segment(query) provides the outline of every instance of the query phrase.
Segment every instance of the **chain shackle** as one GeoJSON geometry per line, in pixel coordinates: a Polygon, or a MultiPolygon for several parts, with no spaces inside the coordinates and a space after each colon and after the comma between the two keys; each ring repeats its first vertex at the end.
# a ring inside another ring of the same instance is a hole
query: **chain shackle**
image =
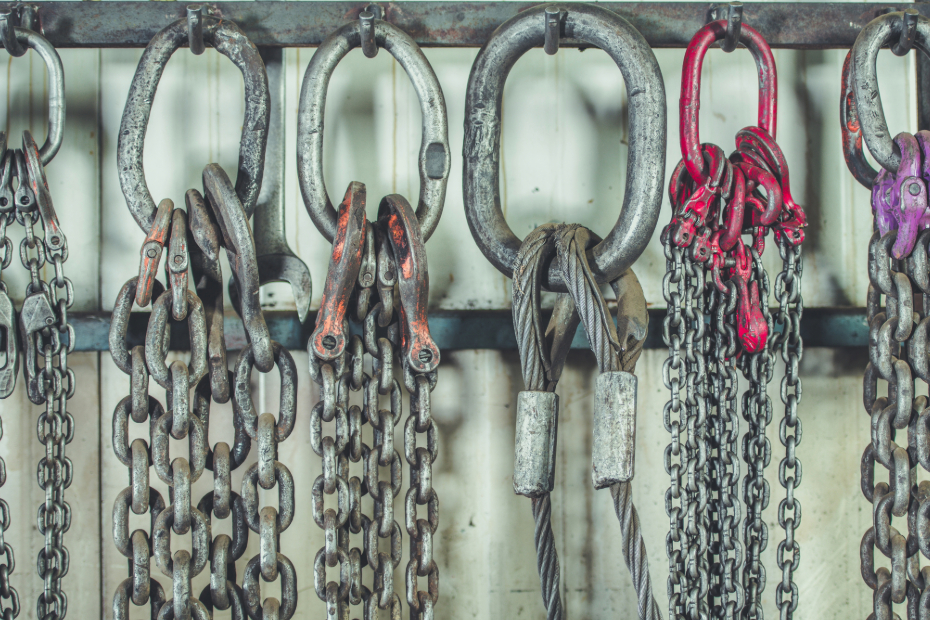
{"type": "MultiPolygon", "coordinates": [[[[855,110],[850,110],[850,106],[846,104],[846,113],[858,113],[861,133],[870,152],[876,161],[889,172],[896,172],[901,162],[901,153],[892,140],[883,108],[877,77],[877,56],[881,48],[898,41],[907,25],[903,12],[894,12],[877,17],[861,30],[851,51],[851,65],[849,72],[853,87],[855,110]]],[[[920,15],[917,20],[914,46],[926,55],[930,55],[930,19],[920,15]]],[[[852,171],[859,181],[859,175],[850,167],[852,171]]]]}
{"type": "MultiPolygon", "coordinates": [[[[120,126],[117,155],[120,184],[129,209],[140,228],[147,234],[151,229],[157,208],[146,182],[143,164],[144,142],[155,94],[163,72],[171,56],[188,38],[188,19],[177,21],[160,31],[150,42],[141,58],[132,82],[120,126]]],[[[233,22],[226,20],[205,19],[203,26],[203,39],[239,67],[244,80],[245,112],[239,151],[238,173],[235,190],[248,217],[255,209],[262,182],[266,146],[270,121],[270,99],[267,75],[257,48],[233,22]]]]}
{"type": "Polygon", "coordinates": [[[840,122],[842,138],[843,154],[847,167],[857,181],[868,189],[872,189],[878,173],[864,156],[862,129],[856,105],[854,89],[855,83],[852,73],[852,51],[849,51],[844,61],[841,83],[840,122]]]}
{"type": "Polygon", "coordinates": [[[428,240],[435,230],[442,212],[450,168],[450,155],[446,106],[440,83],[426,57],[410,36],[391,24],[377,19],[347,23],[328,37],[315,52],[304,75],[299,101],[297,147],[298,176],[305,206],[314,224],[327,241],[332,242],[336,234],[337,222],[336,212],[327,192],[323,172],[323,126],[326,98],[330,79],[338,63],[353,49],[362,45],[362,29],[373,27],[373,42],[392,55],[406,72],[419,98],[423,123],[418,166],[420,179],[420,189],[416,215],[424,241],[428,240]]]}
{"type": "MultiPolygon", "coordinates": [[[[697,185],[704,185],[709,177],[699,135],[699,123],[701,70],[706,52],[713,43],[727,37],[727,20],[719,20],[707,24],[692,38],[686,51],[682,72],[682,81],[680,101],[680,145],[683,159],[690,175],[697,185]]],[[[740,30],[739,42],[748,47],[756,62],[759,79],[758,113],[757,124],[774,138],[776,134],[777,100],[777,74],[773,55],[768,44],[756,30],[743,23],[740,30]]]]}
{"type": "MultiPolygon", "coordinates": [[[[593,271],[599,283],[613,281],[640,256],[655,228],[661,204],[665,165],[666,109],[664,84],[655,56],[643,37],[630,23],[616,14],[594,5],[578,4],[571,7],[561,22],[565,35],[604,50],[614,61],[622,73],[629,96],[630,142],[625,196],[617,223],[603,241],[591,250],[593,271]]],[[[466,96],[464,158],[464,192],[466,215],[473,238],[487,259],[508,277],[512,275],[521,243],[505,220],[500,199],[500,150],[503,89],[509,72],[520,57],[533,47],[544,46],[546,39],[546,5],[524,11],[502,24],[480,50],[472,68],[466,96]]],[[[548,290],[563,292],[567,289],[554,263],[542,280],[548,290]]]]}

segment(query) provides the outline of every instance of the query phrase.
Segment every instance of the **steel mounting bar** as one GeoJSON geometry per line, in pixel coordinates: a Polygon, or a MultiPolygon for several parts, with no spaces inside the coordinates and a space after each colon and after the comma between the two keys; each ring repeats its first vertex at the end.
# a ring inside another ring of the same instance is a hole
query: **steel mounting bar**
{"type": "MultiPolygon", "coordinates": [[[[428,315],[431,335],[441,350],[489,349],[504,350],[516,350],[517,346],[510,310],[467,310],[463,311],[438,311],[428,315]]],[[[868,346],[868,329],[864,308],[805,308],[802,335],[806,347],[863,348],[868,346]]],[[[295,312],[265,312],[266,319],[272,338],[291,350],[305,349],[316,320],[316,312],[311,312],[307,322],[301,325],[295,312]]],[[[69,313],[69,320],[74,325],[76,334],[76,351],[107,351],[110,315],[106,313],[69,313]]],[[[234,315],[226,315],[224,329],[227,346],[230,350],[242,349],[246,341],[241,321],[234,315]]],[[[645,347],[652,349],[664,349],[661,332],[665,309],[651,309],[649,331],[645,347]]],[[[128,337],[130,347],[144,342],[149,312],[133,312],[130,317],[128,337]]],[[[171,350],[189,350],[188,329],[181,323],[172,325],[171,350]]],[[[589,349],[583,330],[579,329],[572,343],[572,349],[589,349]]],[[[353,324],[350,329],[353,334],[360,333],[360,326],[353,324]]],[[[548,321],[548,312],[544,312],[543,325],[548,321]]]]}
{"type": "MultiPolygon", "coordinates": [[[[78,2],[30,2],[39,9],[40,32],[56,47],[144,47],[159,30],[186,15],[187,2],[78,2]]],[[[930,5],[906,3],[762,2],[744,4],[744,22],[762,32],[772,48],[818,49],[850,48],[861,28],[874,18],[890,10],[914,8],[930,18],[930,5]]],[[[257,46],[280,47],[317,46],[335,29],[346,22],[355,20],[370,2],[292,2],[254,1],[205,3],[211,15],[235,21],[257,46]]],[[[517,13],[541,3],[491,1],[487,2],[426,1],[376,3],[383,11],[384,19],[406,32],[422,47],[477,47],[482,45],[499,25],[517,13]]],[[[631,22],[643,35],[653,48],[685,48],[695,32],[706,23],[717,4],[693,2],[601,2],[600,6],[613,11],[631,22]]],[[[579,47],[569,36],[561,38],[560,47],[579,47]]],[[[13,7],[15,3],[0,3],[0,10],[13,7]]],[[[563,5],[570,11],[571,2],[563,5]]]]}

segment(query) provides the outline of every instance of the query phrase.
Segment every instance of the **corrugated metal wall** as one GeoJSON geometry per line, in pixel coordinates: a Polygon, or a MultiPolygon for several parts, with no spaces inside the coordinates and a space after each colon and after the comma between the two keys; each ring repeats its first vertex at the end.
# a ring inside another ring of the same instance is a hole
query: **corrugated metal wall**
{"type": "MultiPolygon", "coordinates": [[[[440,618],[544,618],[534,557],[530,504],[511,489],[515,400],[522,385],[517,352],[477,350],[445,353],[432,407],[439,426],[440,457],[433,468],[442,511],[435,547],[441,574],[440,618]]],[[[627,144],[626,98],[619,70],[602,51],[563,50],[554,58],[534,49],[515,66],[506,88],[502,160],[502,201],[508,220],[519,236],[550,220],[581,222],[604,235],[617,217],[625,180],[627,144]]],[[[872,595],[859,577],[858,542],[872,520],[870,507],[859,491],[859,460],[870,433],[860,396],[865,351],[807,349],[802,366],[804,440],[798,451],[806,473],[798,494],[802,507],[799,617],[833,619],[867,616],[872,595]]],[[[116,174],[116,142],[123,105],[141,50],[61,50],[66,72],[68,114],[63,148],[46,173],[71,250],[66,270],[76,286],[75,311],[110,310],[119,287],[136,272],[143,235],[127,211],[116,174]]],[[[794,195],[809,213],[803,294],[807,306],[863,306],[866,292],[866,245],[872,229],[868,195],[847,173],[840,150],[838,112],[842,51],[776,51],[780,82],[778,138],[790,162],[794,195]]],[[[593,382],[597,372],[591,355],[573,353],[560,386],[562,413],[553,518],[562,563],[563,599],[571,618],[634,617],[636,600],[620,553],[619,534],[608,492],[594,493],[589,475],[593,382]]],[[[75,439],[67,449],[76,469],[67,497],[75,513],[67,542],[72,567],[65,581],[71,618],[110,617],[114,588],[127,574],[126,561],[112,544],[112,504],[129,479],[111,447],[111,413],[130,385],[105,352],[72,355],[79,388],[69,408],[76,420],[75,439]]],[[[339,67],[331,84],[326,115],[326,181],[335,196],[353,179],[367,183],[370,204],[389,192],[416,196],[420,111],[402,69],[384,51],[371,61],[355,49],[339,67]]],[[[182,203],[185,189],[199,186],[202,167],[212,161],[234,171],[243,111],[242,81],[234,66],[211,49],[199,58],[182,49],[168,65],[155,102],[144,157],[152,195],[182,203]]],[[[428,246],[432,309],[508,309],[510,282],[484,260],[467,231],[461,193],[461,147],[466,80],[477,49],[426,49],[447,100],[453,161],[444,216],[428,246]]],[[[37,414],[21,387],[0,406],[4,425],[0,448],[10,475],[2,494],[12,505],[12,529],[5,537],[16,549],[17,565],[13,580],[22,598],[25,618],[32,618],[40,584],[33,571],[40,540],[34,514],[42,496],[34,478],[41,449],[34,434],[37,414]]],[[[669,482],[661,461],[668,438],[660,417],[667,396],[661,378],[662,351],[649,351],[640,359],[635,496],[646,538],[656,594],[663,610],[667,609],[664,496],[669,482]]],[[[297,518],[280,541],[299,571],[299,618],[321,617],[324,607],[313,591],[311,565],[323,536],[310,517],[310,484],[321,466],[309,447],[308,414],[318,395],[308,376],[306,353],[298,351],[300,408],[296,430],[279,452],[297,480],[297,518]]],[[[703,75],[701,136],[730,150],[736,130],[754,122],[756,76],[749,53],[709,52],[703,75]]],[[[287,225],[290,244],[309,266],[314,280],[314,308],[319,302],[330,249],[314,228],[302,205],[295,168],[297,93],[313,49],[287,51],[287,225]]],[[[39,137],[45,132],[44,68],[36,55],[7,60],[0,114],[13,136],[28,127],[39,137]]],[[[884,52],[880,58],[881,86],[893,132],[916,128],[913,55],[900,60],[884,52]]],[[[677,103],[683,50],[657,50],[668,93],[669,133],[667,176],[677,161],[677,103]]],[[[660,308],[664,261],[657,234],[635,267],[651,305],[660,308]]],[[[769,527],[765,614],[775,617],[777,501],[773,498],[765,515],[769,527]]],[[[275,377],[254,375],[256,399],[266,411],[278,411],[275,377]]],[[[229,406],[215,407],[210,442],[231,441],[229,406]]],[[[292,308],[288,286],[272,285],[263,294],[268,309],[292,308]]],[[[26,279],[16,260],[3,275],[19,305],[26,279]]],[[[780,451],[777,420],[768,429],[775,453],[769,470],[775,499],[780,491],[775,478],[780,451]]],[[[194,485],[195,499],[210,491],[209,475],[194,485]]],[[[256,535],[238,568],[259,551],[256,535]]],[[[207,570],[194,580],[194,593],[209,582],[207,570]]],[[[188,537],[174,537],[173,548],[189,548],[188,537]]],[[[402,593],[404,560],[394,578],[402,593]]],[[[132,516],[130,528],[147,526],[143,518],[132,516]]],[[[767,255],[770,272],[777,270],[773,249],[767,255]]],[[[233,489],[240,485],[242,468],[234,472],[233,489]]],[[[666,199],[659,226],[670,218],[666,199]]],[[[773,403],[779,404],[777,379],[772,386],[773,403]]],[[[153,576],[169,584],[153,565],[153,576]]]]}

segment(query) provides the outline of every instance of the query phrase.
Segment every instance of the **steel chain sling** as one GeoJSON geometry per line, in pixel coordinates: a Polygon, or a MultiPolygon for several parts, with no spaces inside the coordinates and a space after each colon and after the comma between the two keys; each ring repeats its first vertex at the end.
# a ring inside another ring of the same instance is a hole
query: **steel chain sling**
{"type": "Polygon", "coordinates": [[[930,214],[927,209],[927,184],[930,180],[930,132],[900,133],[892,140],[885,121],[876,75],[878,49],[889,44],[896,55],[906,55],[913,44],[925,54],[930,47],[930,21],[911,10],[886,14],[870,22],[860,33],[844,65],[840,115],[844,152],[848,167],[859,183],[870,189],[875,229],[869,244],[867,314],[869,329],[869,360],[863,381],[863,404],[870,419],[871,439],[863,454],[861,465],[861,492],[872,505],[873,523],[863,536],[860,547],[862,578],[873,592],[874,617],[898,617],[893,605],[906,604],[907,619],[928,618],[927,592],[930,587],[928,568],[920,569],[920,557],[930,558],[930,545],[926,534],[930,520],[930,483],[917,481],[917,465],[930,472],[930,411],[926,395],[918,395],[917,379],[930,384],[927,347],[930,300],[930,261],[928,257],[930,214]],[[863,156],[862,139],[883,169],[877,173],[863,156]],[[876,567],[875,549],[888,558],[890,567],[876,567]],[[875,481],[878,463],[888,472],[888,481],[875,481]],[[906,517],[907,533],[897,530],[906,517]],[[907,438],[897,436],[897,432],[906,430],[907,438]]]}
{"type": "Polygon", "coordinates": [[[114,538],[120,551],[130,559],[129,577],[118,587],[113,603],[115,619],[129,618],[129,603],[151,606],[153,618],[211,618],[214,609],[231,610],[232,618],[292,618],[297,606],[296,571],[280,549],[280,536],[294,518],[294,483],[288,467],[277,459],[277,446],[291,434],[296,416],[297,371],[290,353],[271,339],[258,302],[258,268],[248,218],[260,188],[268,123],[268,88],[258,51],[232,22],[206,19],[203,38],[238,65],[245,79],[246,115],[240,147],[239,177],[236,189],[220,166],[211,163],[203,171],[204,194],[190,189],[186,196],[186,212],[165,199],[156,209],[147,188],[142,167],[142,147],[154,93],[167,59],[188,38],[187,20],[179,20],[156,35],[140,61],[123,116],[118,156],[121,179],[129,208],[147,236],[142,248],[139,276],[126,283],[115,305],[109,345],[117,365],[131,377],[132,394],[121,402],[114,414],[114,450],[130,470],[130,486],[121,493],[114,508],[114,538]],[[242,293],[238,309],[243,319],[248,340],[235,365],[235,375],[227,368],[223,328],[222,275],[219,260],[219,249],[225,246],[236,288],[242,293]],[[280,414],[257,413],[251,396],[250,377],[253,366],[266,373],[277,365],[280,376],[280,414]],[[208,444],[210,402],[226,403],[233,395],[234,444],[208,444]],[[174,320],[188,322],[192,353],[190,366],[178,360],[167,366],[169,311],[174,320]],[[128,351],[125,342],[132,303],[144,307],[155,297],[144,346],[128,351]],[[231,490],[231,474],[246,461],[253,441],[257,442],[259,460],[244,473],[241,496],[231,490]],[[190,485],[207,469],[213,472],[214,488],[194,508],[190,485]],[[246,551],[250,529],[259,535],[260,553],[249,561],[238,584],[235,563],[246,551]],[[149,420],[152,446],[140,438],[127,445],[129,416],[138,424],[149,420]],[[136,514],[151,513],[151,532],[128,532],[129,509],[136,514]],[[150,556],[172,581],[172,598],[167,600],[161,585],[150,576],[150,556]],[[149,485],[149,461],[170,490],[170,506],[149,485]],[[169,462],[169,437],[189,440],[189,461],[181,456],[169,462]],[[281,580],[281,600],[261,597],[258,575],[265,581],[281,580]],[[209,560],[211,580],[198,599],[191,589],[191,579],[204,570],[209,560]],[[171,555],[171,533],[183,535],[191,531],[193,555],[182,549],[171,555]],[[167,408],[148,395],[148,375],[167,390],[167,408]],[[278,490],[278,507],[259,507],[259,487],[278,490]],[[167,291],[155,280],[161,256],[167,246],[167,291]],[[232,535],[212,535],[212,518],[231,520],[232,535]],[[188,289],[189,277],[193,276],[195,292],[188,289]]]}
{"type": "Polygon", "coordinates": [[[778,508],[778,520],[785,533],[776,555],[782,578],[775,595],[781,618],[791,618],[798,605],[798,589],[792,578],[801,556],[795,533],[802,513],[794,492],[801,479],[801,465],[795,452],[802,433],[797,408],[800,392],[798,365],[803,351],[799,328],[803,305],[800,294],[800,249],[806,217],[791,196],[787,163],[774,139],[777,80],[772,52],[758,32],[736,20],[713,21],[695,35],[686,52],[681,101],[681,146],[683,158],[673,174],[669,190],[674,216],[662,235],[667,265],[662,291],[668,307],[662,335],[670,353],[663,367],[663,381],[672,394],[664,413],[665,426],[672,436],[664,461],[672,482],[667,494],[670,615],[674,618],[761,618],[766,574],[761,558],[769,537],[762,515],[771,495],[764,471],[772,456],[766,429],[773,415],[767,387],[774,373],[774,351],[780,350],[787,367],[780,394],[786,410],[778,433],[786,452],[779,468],[779,480],[786,493],[778,508]],[[737,133],[735,152],[727,159],[719,147],[699,141],[700,70],[706,50],[717,40],[730,52],[740,42],[754,54],[759,71],[759,124],[737,133]],[[784,268],[775,281],[779,310],[773,320],[768,311],[769,281],[760,259],[768,231],[774,231],[784,268]],[[742,456],[747,468],[741,494],[746,513],[740,538],[741,505],[737,491],[739,467],[735,451],[740,426],[736,415],[737,366],[750,385],[742,397],[742,415],[749,425],[742,441],[742,456]],[[748,248],[741,238],[746,234],[753,236],[748,248]]]}
{"type": "Polygon", "coordinates": [[[554,481],[559,401],[554,392],[577,326],[583,321],[602,373],[597,385],[593,457],[594,488],[610,487],[621,528],[621,547],[639,599],[638,618],[662,618],[653,596],[642,535],[631,494],[635,424],[635,377],[619,372],[623,353],[622,368],[631,371],[641,352],[648,320],[641,288],[630,270],[613,285],[618,295],[618,319],[623,325],[624,338],[619,338],[584,253],[593,235],[581,226],[563,225],[542,225],[525,238],[518,257],[513,280],[513,312],[526,390],[518,396],[514,476],[514,492],[531,498],[536,526],[537,561],[548,618],[562,618],[559,567],[550,521],[550,496],[554,481]],[[569,294],[560,294],[546,333],[541,330],[539,301],[541,270],[556,252],[563,267],[562,278],[569,287],[569,294]]]}
{"type": "MultiPolygon", "coordinates": [[[[32,403],[46,406],[37,421],[37,436],[45,451],[37,466],[37,483],[46,495],[37,512],[37,530],[45,539],[35,565],[43,586],[36,603],[36,616],[45,620],[60,620],[67,615],[68,598],[61,585],[69,569],[70,557],[63,539],[71,524],[71,510],[64,493],[71,484],[74,470],[65,450],[74,436],[74,419],[66,407],[76,388],[74,371],[68,366],[68,355],[75,347],[75,333],[67,318],[74,301],[74,288],[63,267],[69,256],[67,240],[56,215],[44,169],[61,147],[65,119],[64,74],[60,57],[51,43],[32,29],[35,13],[27,8],[18,9],[19,26],[10,21],[3,23],[4,46],[12,56],[23,56],[30,48],[43,59],[48,75],[48,137],[40,149],[29,131],[23,131],[21,148],[9,148],[6,134],[0,131],[0,243],[2,250],[0,273],[12,264],[13,244],[7,234],[14,221],[22,226],[25,233],[19,248],[21,263],[30,274],[18,320],[5,282],[0,281],[0,326],[5,336],[5,360],[0,372],[0,398],[8,398],[14,389],[21,357],[27,394],[32,403]],[[49,263],[54,269],[54,276],[46,279],[39,273],[49,263]]],[[[0,565],[0,613],[5,618],[16,618],[21,611],[19,595],[9,582],[16,565],[12,546],[3,534],[11,526],[9,505],[0,497],[0,554],[5,562],[0,565]]],[[[0,488],[7,479],[6,465],[0,456],[0,488]]]]}
{"type": "Polygon", "coordinates": [[[402,561],[402,529],[395,517],[395,501],[402,489],[403,464],[394,437],[403,414],[403,397],[394,366],[399,362],[409,399],[408,414],[403,426],[403,453],[411,475],[404,499],[404,527],[409,538],[410,553],[405,573],[406,599],[411,618],[432,619],[439,592],[439,570],[433,555],[433,539],[439,524],[439,499],[432,485],[432,466],[438,456],[438,432],[431,416],[430,395],[436,385],[440,353],[430,336],[426,317],[429,283],[424,244],[439,222],[450,170],[445,101],[438,81],[423,53],[408,35],[366,9],[357,22],[347,24],[327,38],[313,56],[303,79],[298,116],[298,174],[305,205],[314,223],[333,248],[316,328],[308,343],[311,377],[320,387],[321,397],[311,412],[311,445],[323,464],[312,488],[315,523],[324,530],[324,543],[314,560],[314,585],[318,597],[326,603],[327,618],[348,618],[350,606],[362,605],[363,618],[376,618],[378,610],[390,610],[391,618],[401,619],[401,596],[396,593],[392,575],[402,561]],[[401,195],[389,195],[380,202],[377,222],[365,220],[366,192],[364,183],[351,182],[338,211],[334,210],[325,186],[322,167],[323,117],[329,80],[339,61],[357,45],[371,58],[382,48],[390,52],[408,74],[421,102],[423,134],[419,163],[421,186],[416,212],[401,195]],[[366,494],[372,498],[373,513],[364,515],[361,501],[366,494]],[[364,425],[370,423],[373,445],[365,444],[362,437],[364,425]],[[335,421],[335,437],[323,434],[322,424],[335,421]],[[362,584],[362,568],[372,569],[371,587],[362,584]],[[361,323],[361,335],[349,335],[349,320],[361,323]],[[325,496],[336,494],[336,508],[323,509],[325,496]],[[327,569],[339,566],[339,580],[327,580],[327,569]],[[362,392],[362,407],[350,403],[352,392],[362,392]],[[379,480],[380,467],[389,468],[391,480],[379,480]],[[361,462],[360,476],[352,474],[351,463],[361,462]],[[352,536],[361,534],[360,546],[352,546],[352,536]],[[381,409],[381,397],[388,397],[389,409],[381,409]]]}
{"type": "MultiPolygon", "coordinates": [[[[592,286],[617,280],[641,254],[657,223],[664,173],[665,115],[664,88],[655,57],[642,37],[626,20],[595,5],[577,4],[566,10],[541,6],[523,12],[501,25],[484,45],[473,64],[466,101],[464,185],[466,214],[473,237],[489,262],[514,280],[514,316],[527,390],[518,401],[517,440],[513,489],[532,498],[539,573],[548,619],[563,617],[559,591],[559,568],[551,529],[549,493],[553,484],[557,411],[557,400],[553,392],[572,335],[578,323],[569,296],[562,296],[545,340],[538,323],[538,288],[581,296],[581,272],[566,269],[565,261],[576,260],[563,250],[546,270],[539,261],[554,251],[554,227],[540,227],[522,243],[507,225],[501,209],[499,181],[502,89],[513,64],[531,47],[543,45],[549,54],[557,53],[560,37],[569,33],[573,38],[605,50],[621,70],[630,98],[631,134],[638,137],[629,144],[629,162],[623,209],[613,230],[589,250],[590,257],[581,261],[592,286]]],[[[622,546],[639,598],[639,617],[659,617],[650,586],[645,555],[628,488],[621,485],[613,490],[623,536],[622,546]]],[[[619,482],[598,469],[598,450],[595,446],[595,487],[600,488],[619,482]]],[[[632,451],[621,456],[612,452],[607,460],[628,458],[632,463],[632,451]]],[[[596,447],[603,436],[615,437],[609,433],[602,436],[595,432],[596,447]]]]}

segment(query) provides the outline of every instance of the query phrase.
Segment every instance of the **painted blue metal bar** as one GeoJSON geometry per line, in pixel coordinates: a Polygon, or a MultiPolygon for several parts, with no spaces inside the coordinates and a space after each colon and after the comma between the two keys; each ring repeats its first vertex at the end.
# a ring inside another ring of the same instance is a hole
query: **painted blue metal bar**
{"type": "MultiPolygon", "coordinates": [[[[480,311],[444,311],[432,313],[429,318],[431,334],[441,350],[487,349],[516,350],[516,341],[510,311],[480,311]]],[[[854,308],[805,308],[802,324],[802,335],[806,347],[826,347],[835,348],[866,347],[868,343],[868,330],[864,309],[854,308]]],[[[108,334],[111,319],[108,314],[75,313],[69,316],[76,329],[76,351],[108,351],[108,334]]],[[[313,329],[315,314],[311,314],[306,324],[300,325],[295,312],[269,312],[265,314],[273,338],[292,350],[304,349],[313,329]]],[[[645,346],[649,349],[663,349],[662,326],[665,313],[663,309],[650,310],[650,326],[645,346]]],[[[225,332],[228,349],[240,350],[246,342],[241,322],[234,315],[225,318],[225,332]]],[[[143,343],[149,313],[137,312],[130,317],[129,342],[131,346],[143,343]]],[[[187,330],[179,324],[172,328],[171,349],[184,351],[189,347],[187,330]]],[[[586,349],[589,345],[582,329],[578,329],[571,348],[586,349]]],[[[352,325],[353,332],[360,333],[360,326],[352,325]]]]}

